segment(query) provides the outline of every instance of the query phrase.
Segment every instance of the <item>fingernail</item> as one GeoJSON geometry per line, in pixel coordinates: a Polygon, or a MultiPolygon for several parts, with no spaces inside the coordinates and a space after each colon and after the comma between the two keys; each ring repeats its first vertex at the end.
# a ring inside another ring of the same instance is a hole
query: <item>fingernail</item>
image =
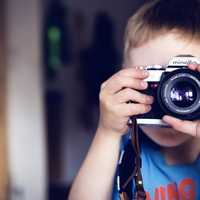
{"type": "Polygon", "coordinates": [[[147,98],[148,101],[153,103],[154,99],[154,98],[150,96],[148,97],[147,98]]]}
{"type": "Polygon", "coordinates": [[[145,88],[148,86],[147,82],[143,81],[142,80],[141,85],[144,89],[145,88]]]}
{"type": "Polygon", "coordinates": [[[166,114],[165,117],[164,115],[162,119],[164,120],[162,121],[166,121],[167,122],[169,118],[166,114]]]}
{"type": "Polygon", "coordinates": [[[144,76],[148,76],[149,74],[149,72],[145,70],[144,72],[143,70],[143,74],[144,76]]]}
{"type": "Polygon", "coordinates": [[[147,111],[150,111],[152,107],[149,105],[147,107],[147,111]]]}

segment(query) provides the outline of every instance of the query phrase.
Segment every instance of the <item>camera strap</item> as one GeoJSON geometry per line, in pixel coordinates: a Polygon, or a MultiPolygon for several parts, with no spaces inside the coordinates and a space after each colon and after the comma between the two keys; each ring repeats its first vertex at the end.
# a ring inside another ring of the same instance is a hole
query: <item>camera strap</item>
{"type": "Polygon", "coordinates": [[[121,199],[124,200],[128,199],[128,194],[125,193],[127,187],[132,180],[134,180],[135,184],[135,190],[133,196],[133,200],[145,200],[146,198],[146,194],[143,186],[143,182],[141,170],[142,164],[140,147],[139,142],[139,134],[137,122],[135,118],[131,118],[129,121],[128,125],[129,125],[131,132],[131,141],[132,145],[135,155],[133,172],[132,173],[125,182],[122,186],[122,188],[121,199]]]}

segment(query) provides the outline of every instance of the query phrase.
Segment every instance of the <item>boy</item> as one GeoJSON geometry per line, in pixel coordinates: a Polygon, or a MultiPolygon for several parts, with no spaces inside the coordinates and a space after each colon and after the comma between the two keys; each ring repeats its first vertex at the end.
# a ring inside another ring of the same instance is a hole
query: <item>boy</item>
{"type": "MultiPolygon", "coordinates": [[[[157,0],[143,6],[129,21],[126,32],[123,69],[102,84],[100,95],[100,116],[98,128],[92,144],[87,156],[76,178],[71,190],[69,200],[100,200],[119,199],[119,195],[115,188],[113,195],[116,168],[119,155],[121,136],[128,132],[127,122],[130,116],[147,113],[151,110],[151,105],[154,101],[153,97],[145,95],[141,92],[147,88],[145,80],[149,75],[147,71],[140,69],[141,67],[158,64],[165,65],[169,62],[170,58],[179,55],[192,55],[200,58],[200,3],[196,0],[190,0],[186,1],[178,0],[159,1],[157,0]],[[131,100],[138,104],[126,104],[131,100]]],[[[142,132],[152,141],[147,143],[142,143],[142,171],[144,186],[148,200],[156,199],[157,200],[200,200],[200,160],[199,156],[200,150],[200,121],[184,121],[168,116],[164,116],[163,120],[172,128],[151,127],[141,126],[142,132]]],[[[200,72],[200,66],[191,64],[190,69],[200,72]]]]}

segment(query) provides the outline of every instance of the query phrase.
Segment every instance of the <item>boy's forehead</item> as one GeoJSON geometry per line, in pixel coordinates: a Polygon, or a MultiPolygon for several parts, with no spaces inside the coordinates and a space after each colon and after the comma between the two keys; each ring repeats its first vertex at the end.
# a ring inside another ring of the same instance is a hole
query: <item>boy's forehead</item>
{"type": "Polygon", "coordinates": [[[158,37],[149,41],[141,46],[136,48],[132,48],[129,52],[129,54],[127,57],[128,61],[125,63],[131,67],[142,66],[159,64],[160,65],[166,65],[172,57],[183,54],[184,55],[190,55],[188,54],[195,56],[200,57],[200,51],[198,46],[199,45],[194,42],[178,38],[177,35],[173,34],[166,34],[166,35],[158,37]]]}

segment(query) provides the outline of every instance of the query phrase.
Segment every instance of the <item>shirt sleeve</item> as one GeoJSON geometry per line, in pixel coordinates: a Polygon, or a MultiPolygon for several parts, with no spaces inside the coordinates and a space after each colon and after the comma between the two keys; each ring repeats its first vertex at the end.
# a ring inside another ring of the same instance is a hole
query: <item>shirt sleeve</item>
{"type": "MultiPolygon", "coordinates": [[[[118,172],[117,174],[118,167],[115,169],[117,169],[115,174],[115,178],[113,186],[112,199],[113,200],[120,200],[120,198],[118,188],[117,176],[118,172]]],[[[122,153],[123,152],[126,145],[127,144],[130,137],[130,134],[128,133],[122,137],[120,147],[119,160],[120,162],[120,158],[122,153]]]]}
{"type": "Polygon", "coordinates": [[[113,188],[112,200],[120,200],[119,191],[118,193],[117,187],[116,180],[113,188]]]}

